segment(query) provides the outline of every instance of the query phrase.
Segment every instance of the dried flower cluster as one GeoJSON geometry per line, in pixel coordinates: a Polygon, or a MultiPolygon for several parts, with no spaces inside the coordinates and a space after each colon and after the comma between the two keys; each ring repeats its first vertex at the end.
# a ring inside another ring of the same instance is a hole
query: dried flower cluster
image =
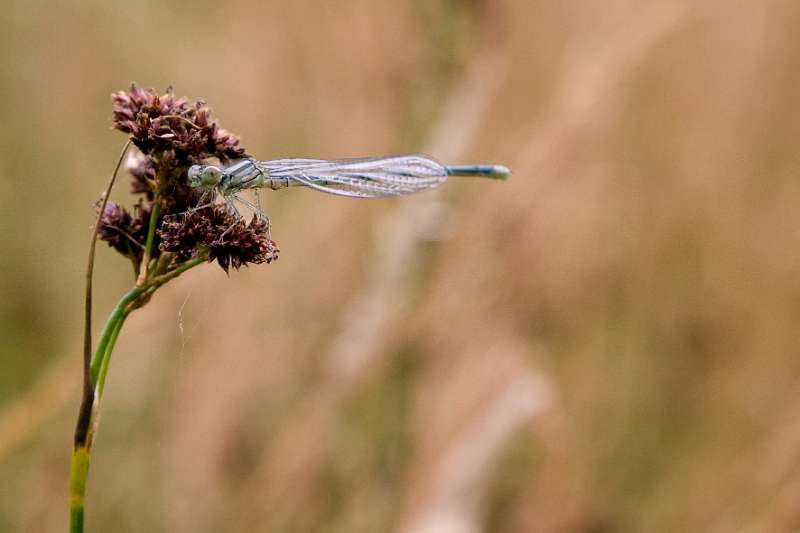
{"type": "Polygon", "coordinates": [[[274,242],[268,236],[268,223],[253,217],[249,224],[237,220],[235,216],[221,209],[205,208],[188,213],[184,216],[167,218],[161,230],[162,250],[175,253],[179,260],[184,261],[197,256],[198,251],[207,251],[209,261],[215,260],[227,272],[230,267],[237,269],[248,263],[258,264],[264,262],[269,263],[276,259],[279,251],[274,242]]]}
{"type": "MultiPolygon", "coordinates": [[[[141,198],[133,209],[133,215],[116,203],[108,201],[103,214],[103,223],[99,229],[99,237],[124,256],[137,260],[141,258],[148,231],[148,226],[152,208],[152,204],[146,204],[141,198]]],[[[99,201],[97,206],[99,210],[99,201]]]]}
{"type": "Polygon", "coordinates": [[[143,154],[150,156],[171,152],[177,164],[190,164],[195,161],[210,157],[216,157],[223,161],[244,157],[247,153],[239,145],[238,138],[219,128],[213,118],[207,105],[202,100],[191,103],[185,98],[175,98],[170,88],[161,96],[157,95],[151,90],[144,90],[132,85],[129,91],[121,91],[112,95],[113,105],[113,122],[115,128],[130,135],[134,143],[143,154]]]}
{"type": "Polygon", "coordinates": [[[268,223],[254,219],[248,224],[221,206],[196,209],[200,198],[197,191],[188,186],[187,171],[189,167],[213,157],[223,163],[247,156],[237,137],[219,127],[205,102],[176,98],[170,88],[162,95],[132,85],[129,90],[113,93],[113,126],[128,135],[138,150],[129,155],[126,167],[132,178],[132,192],[142,195],[132,213],[112,202],[108,203],[102,215],[100,238],[137,265],[142,261],[152,212],[160,213],[150,258],[158,257],[160,251],[173,253],[172,267],[191,258],[202,257],[215,261],[227,272],[230,267],[237,269],[246,264],[268,263],[277,258],[277,248],[268,235],[268,223]]]}

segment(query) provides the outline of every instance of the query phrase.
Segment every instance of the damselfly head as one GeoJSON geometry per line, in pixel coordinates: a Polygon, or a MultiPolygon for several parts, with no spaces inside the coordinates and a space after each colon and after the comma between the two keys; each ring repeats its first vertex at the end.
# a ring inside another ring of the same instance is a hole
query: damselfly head
{"type": "Polygon", "coordinates": [[[222,171],[217,167],[209,165],[193,165],[188,170],[189,185],[194,188],[200,187],[209,188],[213,188],[219,185],[222,179],[222,171]]]}

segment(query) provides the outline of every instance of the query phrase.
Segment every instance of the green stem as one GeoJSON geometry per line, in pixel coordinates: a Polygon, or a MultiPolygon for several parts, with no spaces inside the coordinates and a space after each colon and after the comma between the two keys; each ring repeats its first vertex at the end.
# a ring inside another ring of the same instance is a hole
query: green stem
{"type": "MultiPolygon", "coordinates": [[[[161,286],[182,273],[205,262],[206,258],[202,256],[181,264],[174,270],[148,280],[144,285],[136,286],[123,296],[112,311],[102,331],[90,368],[91,383],[94,389],[94,395],[90,415],[85,417],[89,424],[85,431],[86,439],[81,442],[76,442],[72,455],[70,481],[70,533],[84,533],[85,495],[92,446],[96,433],[99,417],[99,410],[111,356],[120,332],[127,317],[132,311],[147,302],[152,294],[161,286]]],[[[81,424],[82,417],[78,416],[81,424]]]]}
{"type": "Polygon", "coordinates": [[[102,366],[107,365],[106,359],[110,357],[111,351],[106,349],[112,339],[116,340],[117,326],[121,327],[122,323],[127,315],[127,307],[137,299],[141,294],[145,292],[146,287],[135,287],[130,291],[124,295],[113,310],[104,327],[94,356],[91,363],[91,374],[93,386],[97,387],[99,373],[102,366]]]}
{"type": "Polygon", "coordinates": [[[70,489],[70,533],[82,533],[84,528],[85,491],[90,461],[91,448],[94,437],[99,402],[110,356],[115,342],[123,323],[129,312],[128,307],[144,292],[144,288],[136,287],[123,297],[112,312],[104,327],[94,356],[91,365],[91,382],[95,392],[91,407],[92,413],[87,417],[89,427],[85,430],[86,437],[85,441],[76,444],[73,451],[71,466],[70,489]]]}
{"type": "Polygon", "coordinates": [[[115,327],[107,343],[105,353],[100,364],[95,388],[96,392],[95,410],[98,409],[103,393],[106,376],[108,371],[110,358],[112,353],[118,336],[126,319],[132,310],[126,308],[126,310],[117,322],[115,327]]]}
{"type": "Polygon", "coordinates": [[[71,464],[70,491],[70,533],[83,533],[84,529],[85,499],[86,479],[87,481],[90,459],[87,447],[76,447],[73,452],[71,464]]]}
{"type": "Polygon", "coordinates": [[[157,288],[190,269],[208,261],[206,254],[200,256],[182,263],[173,270],[162,275],[153,277],[150,281],[148,285],[157,288]]]}
{"type": "Polygon", "coordinates": [[[148,232],[145,247],[146,252],[149,258],[151,256],[156,227],[160,217],[160,199],[158,195],[156,195],[151,216],[149,221],[148,232]]]}
{"type": "Polygon", "coordinates": [[[157,192],[154,198],[153,209],[151,213],[142,261],[139,274],[136,285],[141,286],[145,285],[149,276],[150,262],[155,235],[156,228],[159,222],[161,206],[160,196],[157,192]]]}

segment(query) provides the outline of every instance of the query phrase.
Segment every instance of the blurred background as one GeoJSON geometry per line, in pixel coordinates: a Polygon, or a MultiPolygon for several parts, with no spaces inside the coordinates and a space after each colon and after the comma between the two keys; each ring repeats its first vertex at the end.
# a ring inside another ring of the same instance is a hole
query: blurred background
{"type": "MultiPolygon", "coordinates": [[[[167,286],[128,320],[113,356],[91,472],[87,507],[89,531],[142,532],[671,532],[800,531],[800,189],[797,141],[800,130],[800,4],[790,2],[661,1],[408,0],[404,1],[53,2],[5,0],[0,21],[0,413],[0,532],[66,532],[69,455],[79,399],[83,275],[94,202],[103,188],[125,138],[110,128],[110,93],[137,84],[208,100],[220,122],[260,159],[294,156],[330,158],[422,151],[448,163],[503,163],[515,170],[508,183],[454,179],[436,192],[396,200],[357,201],[297,190],[268,193],[265,202],[282,255],[279,261],[226,275],[216,266],[200,267],[167,286]]],[[[95,276],[95,330],[132,281],[128,262],[101,244],[95,276]]],[[[113,198],[130,204],[128,180],[122,177],[113,198]]]]}

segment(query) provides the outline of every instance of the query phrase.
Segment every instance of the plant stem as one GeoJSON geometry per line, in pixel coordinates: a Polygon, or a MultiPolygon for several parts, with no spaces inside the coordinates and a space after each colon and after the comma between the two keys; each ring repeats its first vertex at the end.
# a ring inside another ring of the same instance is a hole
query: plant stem
{"type": "Polygon", "coordinates": [[[137,286],[141,286],[145,284],[147,280],[149,271],[149,266],[156,229],[160,215],[161,203],[160,196],[157,192],[154,199],[153,208],[150,217],[147,236],[143,256],[141,263],[141,269],[137,281],[137,286]]]}
{"type": "Polygon", "coordinates": [[[104,327],[90,367],[90,381],[93,391],[91,404],[87,406],[82,405],[76,429],[76,435],[83,435],[83,439],[75,442],[71,464],[70,491],[70,533],[82,533],[84,526],[85,492],[90,460],[91,449],[96,430],[99,402],[106,371],[114,343],[125,319],[129,313],[129,307],[146,289],[137,287],[124,296],[113,310],[104,327]]]}
{"type": "Polygon", "coordinates": [[[79,414],[76,435],[84,435],[83,440],[75,442],[71,464],[70,491],[70,533],[84,533],[85,494],[92,448],[99,421],[99,410],[110,360],[115,344],[126,318],[132,311],[145,304],[156,290],[164,284],[186,271],[205,262],[207,257],[201,256],[181,264],[173,270],[147,280],[145,284],[136,286],[123,296],[112,311],[104,326],[93,357],[91,361],[89,375],[92,388],[92,401],[85,414],[83,405],[79,414]]]}
{"type": "Polygon", "coordinates": [[[109,180],[99,208],[98,214],[93,229],[89,249],[86,273],[85,292],[83,364],[83,388],[82,399],[74,441],[76,447],[86,441],[86,432],[89,426],[89,417],[94,399],[93,394],[94,390],[90,377],[92,310],[92,286],[94,259],[97,237],[102,222],[109,197],[124,157],[132,141],[128,140],[121,151],[118,160],[109,180]]]}
{"type": "Polygon", "coordinates": [[[76,447],[73,452],[71,464],[70,491],[70,533],[83,533],[84,529],[85,499],[86,480],[88,476],[89,462],[89,453],[86,447],[76,447]]]}
{"type": "Polygon", "coordinates": [[[146,287],[135,287],[122,297],[110,315],[104,327],[94,356],[91,363],[91,371],[92,385],[96,390],[101,366],[107,365],[106,358],[110,356],[110,352],[106,349],[112,339],[116,340],[115,330],[122,325],[122,323],[127,315],[126,309],[132,303],[146,290],[146,287]]]}
{"type": "Polygon", "coordinates": [[[155,288],[159,287],[188,270],[208,261],[207,257],[204,255],[191,259],[181,264],[173,270],[161,275],[151,278],[149,285],[155,288]]]}

